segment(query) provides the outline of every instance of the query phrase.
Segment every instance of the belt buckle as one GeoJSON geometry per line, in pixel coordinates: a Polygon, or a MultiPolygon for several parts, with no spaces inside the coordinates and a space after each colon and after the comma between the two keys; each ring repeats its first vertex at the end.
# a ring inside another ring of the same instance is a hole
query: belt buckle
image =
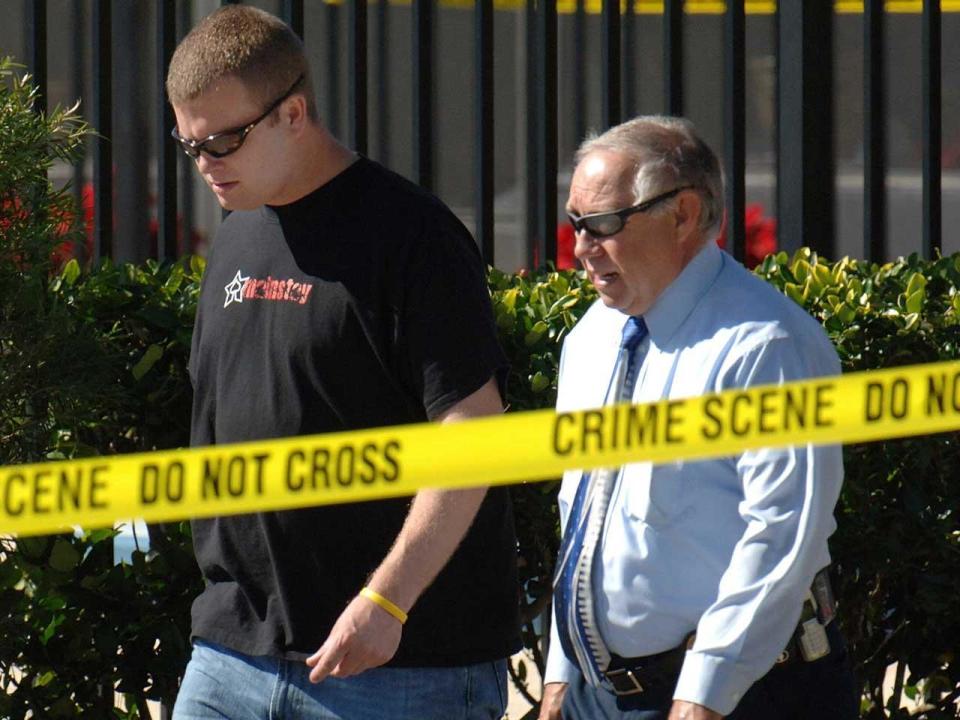
{"type": "Polygon", "coordinates": [[[606,672],[605,675],[612,685],[614,692],[617,696],[628,696],[642,693],[646,690],[634,674],[632,670],[626,669],[620,669],[606,672]],[[620,679],[630,681],[621,687],[620,679]]]}

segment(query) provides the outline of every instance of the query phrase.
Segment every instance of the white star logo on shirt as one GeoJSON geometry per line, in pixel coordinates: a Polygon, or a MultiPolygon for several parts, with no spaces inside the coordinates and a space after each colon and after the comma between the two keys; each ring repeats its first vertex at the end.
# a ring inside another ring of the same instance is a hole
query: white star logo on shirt
{"type": "Polygon", "coordinates": [[[225,297],[224,309],[233,302],[242,303],[243,299],[242,293],[246,282],[250,278],[242,276],[242,271],[239,269],[235,276],[231,282],[225,286],[226,298],[225,297]]]}

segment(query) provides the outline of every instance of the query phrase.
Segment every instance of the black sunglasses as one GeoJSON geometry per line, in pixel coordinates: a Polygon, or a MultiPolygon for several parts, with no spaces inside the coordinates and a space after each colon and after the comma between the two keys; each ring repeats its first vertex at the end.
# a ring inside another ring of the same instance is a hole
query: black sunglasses
{"type": "Polygon", "coordinates": [[[263,114],[247,124],[210,135],[200,140],[193,140],[181,137],[176,126],[171,131],[171,136],[179,143],[182,150],[193,159],[199,158],[201,152],[205,152],[213,158],[221,158],[229,155],[239,150],[249,132],[259,123],[268,116],[284,101],[292,95],[294,91],[304,78],[302,73],[287,91],[274,102],[270,106],[263,114]]]}
{"type": "Polygon", "coordinates": [[[656,196],[637,205],[619,210],[578,216],[568,212],[567,216],[576,233],[585,230],[592,238],[604,238],[612,236],[620,232],[624,227],[629,216],[647,211],[656,205],[675,196],[683,190],[692,189],[693,186],[682,186],[656,196]]]}

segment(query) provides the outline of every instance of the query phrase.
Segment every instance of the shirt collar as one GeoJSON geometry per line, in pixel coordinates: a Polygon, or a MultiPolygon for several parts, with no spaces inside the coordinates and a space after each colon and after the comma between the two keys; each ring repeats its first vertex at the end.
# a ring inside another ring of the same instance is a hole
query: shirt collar
{"type": "Polygon", "coordinates": [[[644,315],[651,339],[659,346],[666,344],[715,281],[724,263],[723,253],[714,242],[708,241],[695,257],[690,261],[668,287],[661,293],[652,306],[644,315]]]}

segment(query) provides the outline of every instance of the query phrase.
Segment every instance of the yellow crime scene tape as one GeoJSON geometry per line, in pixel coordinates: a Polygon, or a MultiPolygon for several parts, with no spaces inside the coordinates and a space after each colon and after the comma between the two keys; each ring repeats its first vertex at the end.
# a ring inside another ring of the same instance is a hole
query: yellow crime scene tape
{"type": "Polygon", "coordinates": [[[362,501],[410,495],[422,488],[449,488],[509,484],[558,476],[564,469],[612,466],[638,461],[664,462],[731,455],[749,449],[807,443],[848,443],[960,430],[960,361],[859,373],[639,405],[626,404],[578,412],[537,411],[511,414],[444,425],[431,423],[229,445],[0,467],[0,534],[32,535],[63,531],[77,525],[89,528],[112,525],[119,518],[141,517],[151,522],[362,501]]]}
{"type": "MultiPolygon", "coordinates": [[[[690,15],[723,15],[727,10],[728,0],[684,0],[681,7],[684,13],[690,15]]],[[[884,0],[884,11],[889,14],[921,14],[923,10],[923,0],[884,0]]],[[[746,15],[768,16],[777,13],[777,0],[741,0],[746,15]]],[[[664,13],[664,0],[634,0],[632,5],[633,13],[637,15],[659,16],[664,13]]],[[[833,0],[834,13],[844,15],[864,13],[864,0],[833,0]]],[[[526,6],[527,0],[492,0],[496,10],[523,10],[526,6]]],[[[475,0],[438,0],[439,7],[469,10],[475,9],[475,0]]],[[[577,0],[557,0],[557,13],[562,14],[571,14],[577,11],[577,0]]],[[[960,13],[960,0],[940,0],[941,13],[960,13]]],[[[603,0],[584,0],[584,11],[590,15],[602,13],[603,0]]],[[[392,5],[410,6],[412,0],[386,0],[392,5]]],[[[345,0],[323,0],[327,4],[338,5],[345,4],[345,0]]],[[[620,0],[621,13],[626,13],[628,9],[627,0],[620,0]]]]}

